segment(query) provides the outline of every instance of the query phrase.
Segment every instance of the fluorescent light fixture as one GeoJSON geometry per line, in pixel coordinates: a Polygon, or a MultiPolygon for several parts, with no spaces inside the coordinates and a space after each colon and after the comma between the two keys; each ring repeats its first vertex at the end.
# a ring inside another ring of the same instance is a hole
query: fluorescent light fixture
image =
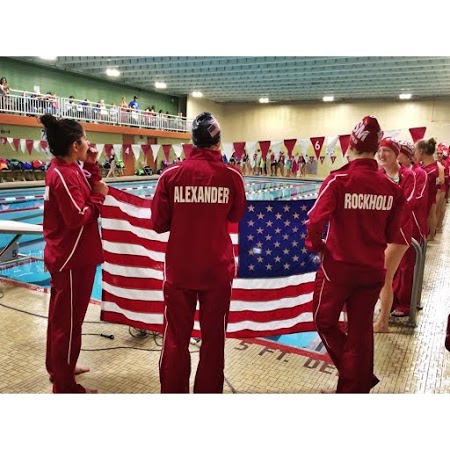
{"type": "Polygon", "coordinates": [[[120,71],[116,68],[107,68],[106,70],[106,74],[111,77],[116,77],[120,76],[120,71]]]}
{"type": "Polygon", "coordinates": [[[324,96],[323,99],[324,102],[330,102],[334,101],[334,96],[324,96]]]}
{"type": "Polygon", "coordinates": [[[155,87],[159,89],[165,89],[167,86],[165,82],[155,82],[155,87]]]}
{"type": "Polygon", "coordinates": [[[201,97],[204,95],[199,91],[193,91],[192,94],[193,97],[201,97]]]}
{"type": "Polygon", "coordinates": [[[399,95],[399,99],[403,100],[407,100],[411,99],[412,95],[413,94],[408,94],[404,93],[399,95]]]}
{"type": "Polygon", "coordinates": [[[259,100],[260,103],[268,103],[269,101],[270,100],[266,97],[261,97],[259,100]]]}
{"type": "Polygon", "coordinates": [[[57,59],[57,56],[40,56],[39,58],[44,60],[53,61],[57,59]]]}

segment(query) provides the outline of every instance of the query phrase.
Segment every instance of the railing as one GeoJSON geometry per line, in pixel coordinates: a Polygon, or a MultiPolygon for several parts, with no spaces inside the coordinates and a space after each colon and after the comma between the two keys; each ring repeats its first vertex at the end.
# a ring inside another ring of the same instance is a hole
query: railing
{"type": "Polygon", "coordinates": [[[38,94],[26,91],[11,90],[7,96],[0,96],[0,112],[16,114],[27,116],[38,116],[48,113],[61,118],[70,118],[87,122],[126,126],[149,129],[153,129],[180,132],[190,132],[192,125],[192,120],[180,115],[161,114],[149,111],[134,110],[128,107],[120,107],[113,105],[55,96],[48,94],[38,94]]]}

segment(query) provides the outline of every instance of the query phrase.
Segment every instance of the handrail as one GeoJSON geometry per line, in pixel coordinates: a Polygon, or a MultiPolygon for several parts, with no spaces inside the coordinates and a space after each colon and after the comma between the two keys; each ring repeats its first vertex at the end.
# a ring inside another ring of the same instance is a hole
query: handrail
{"type": "Polygon", "coordinates": [[[179,115],[161,114],[149,111],[135,110],[127,106],[121,107],[116,105],[64,97],[27,91],[11,90],[6,96],[0,96],[0,112],[13,113],[13,114],[39,116],[49,113],[62,118],[70,118],[82,121],[152,129],[186,132],[191,129],[192,119],[179,115]]]}

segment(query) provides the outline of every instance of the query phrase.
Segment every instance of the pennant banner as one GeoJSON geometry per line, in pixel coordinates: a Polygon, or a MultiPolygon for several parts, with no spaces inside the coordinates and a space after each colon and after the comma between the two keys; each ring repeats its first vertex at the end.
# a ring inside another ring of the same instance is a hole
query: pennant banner
{"type": "Polygon", "coordinates": [[[291,158],[293,150],[297,141],[297,139],[285,139],[284,142],[284,144],[287,150],[289,158],[291,158]]]}
{"type": "Polygon", "coordinates": [[[424,136],[426,131],[426,127],[418,127],[416,128],[410,128],[409,130],[412,137],[414,143],[416,143],[418,140],[423,139],[424,136]]]}
{"type": "Polygon", "coordinates": [[[193,148],[194,147],[193,144],[182,144],[183,149],[185,156],[186,159],[188,159],[193,148]]]}
{"type": "Polygon", "coordinates": [[[342,135],[340,136],[339,137],[339,141],[341,148],[343,157],[344,155],[344,158],[348,149],[350,139],[350,135],[342,135]]]}
{"type": "Polygon", "coordinates": [[[26,139],[25,141],[25,145],[29,155],[31,155],[31,154],[33,150],[34,144],[34,140],[30,139],[26,139]]]}
{"type": "Polygon", "coordinates": [[[165,160],[168,161],[170,160],[170,149],[171,151],[172,144],[162,144],[165,160]]]}
{"type": "Polygon", "coordinates": [[[239,161],[241,160],[245,147],[246,143],[244,142],[234,142],[233,145],[233,149],[234,147],[235,154],[239,161]]]}
{"type": "Polygon", "coordinates": [[[314,151],[317,159],[319,159],[325,137],[311,137],[310,140],[313,146],[314,151]]]}
{"type": "Polygon", "coordinates": [[[259,141],[259,145],[261,150],[262,156],[265,160],[266,159],[267,153],[271,145],[271,141],[259,141]]]}
{"type": "Polygon", "coordinates": [[[147,157],[148,152],[149,152],[151,147],[150,144],[143,144],[142,143],[141,148],[143,152],[145,157],[147,157]]]}

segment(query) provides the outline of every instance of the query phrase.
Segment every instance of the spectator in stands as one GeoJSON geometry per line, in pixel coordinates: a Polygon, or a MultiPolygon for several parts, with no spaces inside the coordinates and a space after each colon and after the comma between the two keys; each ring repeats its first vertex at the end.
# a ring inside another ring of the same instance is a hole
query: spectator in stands
{"type": "Polygon", "coordinates": [[[117,123],[118,113],[118,109],[115,103],[116,102],[112,102],[112,103],[111,107],[109,111],[110,115],[110,119],[114,124],[117,123]]]}
{"type": "Polygon", "coordinates": [[[75,110],[74,97],[72,94],[66,101],[64,105],[64,110],[63,114],[68,117],[75,117],[75,110]]]}
{"type": "Polygon", "coordinates": [[[185,125],[182,112],[180,112],[177,115],[176,119],[175,117],[175,128],[178,130],[183,130],[185,129],[185,125]]]}
{"type": "Polygon", "coordinates": [[[121,123],[123,123],[127,124],[129,115],[128,113],[129,109],[128,104],[125,97],[122,97],[120,105],[120,117],[119,119],[121,123]]]}
{"type": "Polygon", "coordinates": [[[104,99],[101,99],[98,106],[99,106],[99,119],[102,120],[108,120],[108,112],[104,99]]]}
{"type": "Polygon", "coordinates": [[[10,92],[10,88],[5,77],[0,78],[0,109],[8,109],[8,103],[6,97],[9,93],[10,92]]]}
{"type": "Polygon", "coordinates": [[[138,111],[140,108],[140,106],[137,100],[138,100],[138,97],[136,96],[134,96],[132,101],[130,101],[129,106],[128,104],[130,110],[134,110],[138,111]]]}
{"type": "Polygon", "coordinates": [[[46,174],[46,192],[44,198],[43,230],[45,243],[44,262],[51,275],[51,287],[47,331],[46,368],[53,382],[53,393],[96,393],[97,390],[83,387],[75,381],[76,362],[80,353],[82,325],[88,307],[97,266],[103,262],[103,253],[97,220],[108,189],[100,174],[95,152],[90,152],[89,143],[84,130],[80,123],[72,119],[57,120],[54,116],[46,114],[40,119],[44,127],[50,150],[54,157],[46,174]],[[78,161],[84,162],[83,170],[79,167],[78,161]]]}

